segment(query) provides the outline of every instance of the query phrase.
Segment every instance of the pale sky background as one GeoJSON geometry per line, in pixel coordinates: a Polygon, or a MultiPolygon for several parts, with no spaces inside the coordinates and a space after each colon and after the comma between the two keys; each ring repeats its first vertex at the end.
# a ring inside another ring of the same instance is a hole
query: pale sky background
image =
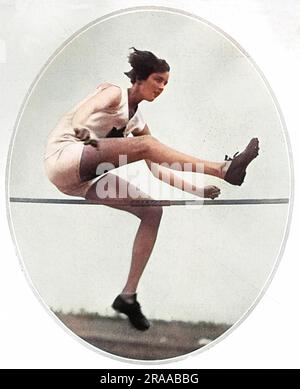
{"type": "MultiPolygon", "coordinates": [[[[205,182],[221,186],[222,198],[256,198],[288,197],[290,192],[288,156],[280,119],[272,98],[263,81],[247,57],[226,38],[205,23],[173,13],[147,11],[123,15],[95,25],[75,39],[53,60],[36,85],[21,118],[13,148],[9,194],[18,197],[43,197],[66,198],[47,181],[43,171],[42,159],[47,135],[62,114],[102,81],[110,81],[126,87],[129,83],[122,72],[129,69],[126,58],[130,46],[150,50],[169,61],[171,67],[170,82],[165,93],[153,104],[141,103],[141,110],[154,135],[171,146],[191,154],[217,160],[242,149],[251,137],[258,136],[261,142],[260,156],[249,170],[246,181],[242,188],[236,188],[207,176],[205,182]]],[[[273,206],[209,207],[198,209],[175,208],[165,209],[157,243],[139,288],[139,296],[150,318],[235,322],[247,311],[263,287],[275,263],[284,236],[288,205],[273,206]]],[[[130,250],[138,222],[133,216],[104,207],[11,204],[11,214],[19,250],[29,275],[36,289],[47,304],[57,309],[76,310],[81,308],[111,315],[110,303],[123,286],[130,261],[130,250]]],[[[26,50],[26,39],[35,39],[29,34],[18,41],[26,50]]],[[[152,194],[157,198],[157,188],[152,194]]]]}

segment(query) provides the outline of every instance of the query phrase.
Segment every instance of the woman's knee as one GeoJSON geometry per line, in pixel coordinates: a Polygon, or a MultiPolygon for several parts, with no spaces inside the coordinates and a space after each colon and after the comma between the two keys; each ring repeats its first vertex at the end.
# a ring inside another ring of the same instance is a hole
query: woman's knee
{"type": "Polygon", "coordinates": [[[141,219],[147,219],[150,221],[154,222],[159,223],[162,217],[163,213],[163,207],[159,206],[150,206],[144,208],[141,215],[141,219]]]}

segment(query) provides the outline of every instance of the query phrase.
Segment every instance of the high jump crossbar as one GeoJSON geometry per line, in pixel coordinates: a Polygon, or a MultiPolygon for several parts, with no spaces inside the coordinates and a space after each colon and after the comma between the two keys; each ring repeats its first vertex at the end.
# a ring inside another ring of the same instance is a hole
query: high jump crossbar
{"type": "Polygon", "coordinates": [[[10,202],[15,203],[49,204],[76,205],[87,205],[130,206],[186,206],[213,205],[213,206],[220,205],[258,205],[281,204],[289,204],[289,198],[274,198],[252,199],[226,199],[204,200],[168,200],[138,199],[132,200],[116,198],[118,199],[100,199],[96,201],[80,199],[61,199],[39,198],[28,198],[10,197],[10,202]]]}

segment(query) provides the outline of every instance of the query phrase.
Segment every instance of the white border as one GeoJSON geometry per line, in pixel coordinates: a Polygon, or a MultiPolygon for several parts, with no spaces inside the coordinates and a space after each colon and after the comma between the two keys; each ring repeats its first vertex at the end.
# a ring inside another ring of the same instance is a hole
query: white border
{"type": "MultiPolygon", "coordinates": [[[[202,22],[210,26],[227,38],[240,49],[241,52],[249,58],[249,57],[239,45],[232,39],[218,28],[210,23],[195,15],[192,15],[184,11],[172,9],[164,7],[154,7],[135,7],[128,9],[118,11],[102,17],[91,23],[90,23],[74,35],[62,45],[50,59],[44,67],[33,83],[24,101],[16,123],[13,136],[10,145],[9,157],[10,156],[13,143],[19,122],[26,104],[36,84],[48,65],[49,65],[56,55],[69,43],[76,37],[97,23],[107,20],[108,18],[118,16],[128,12],[132,12],[150,10],[165,11],[178,13],[184,16],[187,16],[202,22]]],[[[291,165],[291,181],[292,185],[291,196],[291,203],[289,209],[288,225],[287,226],[285,236],[281,248],[280,253],[273,270],[262,291],[256,300],[255,304],[250,307],[248,311],[232,328],[235,328],[246,318],[256,305],[258,301],[262,298],[274,275],[279,263],[279,261],[282,256],[290,226],[294,195],[293,169],[290,143],[283,118],[276,99],[267,82],[264,76],[253,61],[250,61],[264,80],[265,83],[268,88],[279,113],[287,142],[287,146],[291,165]]],[[[8,158],[6,180],[6,197],[8,197],[8,191],[7,184],[9,175],[10,161],[8,158]]],[[[10,218],[9,206],[7,203],[7,210],[11,232],[14,235],[12,224],[10,218]]],[[[184,356],[182,357],[174,358],[162,361],[164,363],[176,361],[188,356],[184,356]]],[[[217,343],[224,338],[224,334],[211,344],[217,343]]],[[[206,347],[190,355],[201,352],[209,347],[206,347]]],[[[141,361],[130,360],[130,362],[134,362],[141,363],[141,361]]],[[[226,333],[228,334],[233,330],[232,329],[226,333]]],[[[119,359],[124,360],[124,358],[116,357],[119,359]]],[[[161,361],[149,362],[152,363],[156,363],[161,361]]],[[[28,282],[30,279],[27,274],[28,282]]],[[[15,241],[16,248],[18,252],[17,246],[15,241]]],[[[41,301],[43,300],[38,296],[41,301]]],[[[148,365],[149,361],[146,362],[148,365]]]]}

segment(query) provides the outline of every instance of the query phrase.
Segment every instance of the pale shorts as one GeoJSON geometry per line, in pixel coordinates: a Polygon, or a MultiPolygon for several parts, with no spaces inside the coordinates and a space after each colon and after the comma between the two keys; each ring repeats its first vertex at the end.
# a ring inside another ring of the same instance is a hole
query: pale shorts
{"type": "Polygon", "coordinates": [[[56,186],[58,190],[68,195],[81,197],[85,198],[87,192],[94,183],[98,181],[101,177],[97,177],[91,180],[82,182],[80,178],[80,163],[84,145],[82,142],[70,142],[70,144],[66,145],[63,149],[59,150],[54,154],[48,157],[44,160],[45,172],[51,182],[56,186]]]}

